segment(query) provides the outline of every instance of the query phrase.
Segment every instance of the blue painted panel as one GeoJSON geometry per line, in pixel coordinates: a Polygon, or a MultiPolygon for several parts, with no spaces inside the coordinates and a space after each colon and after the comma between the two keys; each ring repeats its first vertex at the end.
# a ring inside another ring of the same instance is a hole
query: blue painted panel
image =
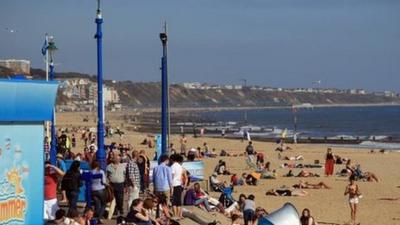
{"type": "Polygon", "coordinates": [[[28,80],[0,80],[0,101],[1,105],[0,110],[0,121],[46,121],[51,120],[54,105],[58,86],[57,82],[36,81],[28,80]]]}

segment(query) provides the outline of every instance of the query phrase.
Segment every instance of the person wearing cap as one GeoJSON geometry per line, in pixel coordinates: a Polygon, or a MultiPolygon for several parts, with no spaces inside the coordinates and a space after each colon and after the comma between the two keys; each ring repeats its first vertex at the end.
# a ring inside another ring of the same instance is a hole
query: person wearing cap
{"type": "Polygon", "coordinates": [[[67,168],[66,169],[66,164],[65,164],[63,155],[60,153],[59,152],[56,156],[56,166],[64,172],[66,172],[67,168]]]}

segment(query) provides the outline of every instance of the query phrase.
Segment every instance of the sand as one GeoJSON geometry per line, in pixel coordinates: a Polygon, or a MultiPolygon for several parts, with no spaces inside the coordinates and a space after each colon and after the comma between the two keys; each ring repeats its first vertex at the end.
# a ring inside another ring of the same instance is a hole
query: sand
{"type": "MultiPolygon", "coordinates": [[[[254,194],[256,198],[256,205],[263,207],[270,212],[280,208],[286,201],[294,204],[300,213],[303,208],[309,208],[312,214],[320,224],[346,224],[350,219],[350,212],[347,199],[344,195],[345,188],[348,183],[347,178],[335,177],[325,177],[323,169],[308,169],[321,175],[319,178],[301,178],[312,183],[323,181],[333,188],[326,190],[307,190],[311,195],[307,197],[284,197],[266,196],[265,193],[268,189],[277,188],[283,185],[290,186],[298,182],[300,178],[290,177],[292,178],[281,177],[290,169],[282,169],[278,166],[288,161],[278,160],[278,153],[274,151],[276,144],[254,141],[254,146],[256,150],[264,153],[266,160],[271,162],[271,168],[277,168],[278,180],[262,180],[255,186],[235,187],[234,197],[242,193],[247,194],[254,194]]],[[[391,225],[400,224],[400,200],[394,201],[378,200],[382,198],[400,198],[400,153],[396,152],[382,153],[371,153],[367,150],[346,148],[333,148],[333,152],[343,157],[352,159],[354,164],[361,164],[363,171],[373,172],[382,180],[378,183],[372,182],[358,182],[363,197],[360,201],[357,218],[358,222],[364,225],[376,224],[381,225],[391,225]]],[[[232,153],[243,153],[247,143],[239,140],[231,140],[219,138],[208,138],[204,137],[194,138],[189,135],[187,147],[194,147],[202,146],[203,142],[207,142],[210,149],[215,148],[219,154],[220,149],[225,149],[232,153]]],[[[322,144],[299,144],[297,145],[288,145],[294,150],[283,154],[293,156],[301,154],[305,159],[300,163],[312,163],[317,159],[323,162],[327,146],[322,144]]],[[[252,172],[246,167],[245,157],[219,157],[204,159],[206,167],[205,174],[210,175],[219,159],[224,159],[227,163],[228,169],[233,173],[252,172]]],[[[129,143],[137,150],[145,149],[152,157],[154,150],[138,144],[148,135],[128,131],[122,140],[115,136],[111,139],[106,139],[106,143],[114,142],[129,143]]],[[[88,123],[82,123],[82,114],[62,113],[57,116],[58,127],[72,126],[95,127],[93,120],[88,123]]],[[[171,140],[177,149],[179,148],[179,135],[172,135],[171,140]]],[[[121,121],[110,119],[112,126],[127,126],[121,121]]],[[[78,147],[73,151],[78,152],[82,150],[82,143],[79,139],[80,135],[78,135],[78,147]]],[[[345,165],[335,165],[335,172],[340,171],[345,165]]],[[[229,180],[230,176],[219,176],[219,180],[229,180]]],[[[301,169],[294,169],[294,174],[298,173],[301,169]]],[[[218,196],[217,192],[213,194],[214,196],[218,196]]],[[[89,114],[92,118],[95,114],[89,114]]]]}

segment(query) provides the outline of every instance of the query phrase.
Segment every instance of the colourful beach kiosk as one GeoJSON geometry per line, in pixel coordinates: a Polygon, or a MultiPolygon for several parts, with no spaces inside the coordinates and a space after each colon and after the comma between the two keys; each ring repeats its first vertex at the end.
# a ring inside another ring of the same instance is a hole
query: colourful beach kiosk
{"type": "Polygon", "coordinates": [[[18,225],[21,224],[43,224],[44,181],[44,151],[43,147],[44,133],[44,121],[51,121],[56,96],[58,84],[55,82],[24,80],[16,79],[18,80],[0,80],[0,193],[0,224],[18,225]]]}

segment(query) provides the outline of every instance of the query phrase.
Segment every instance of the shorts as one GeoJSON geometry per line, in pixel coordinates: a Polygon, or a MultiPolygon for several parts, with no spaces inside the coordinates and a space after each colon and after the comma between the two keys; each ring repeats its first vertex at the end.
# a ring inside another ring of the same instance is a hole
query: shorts
{"type": "Polygon", "coordinates": [[[357,197],[352,197],[354,198],[349,198],[349,203],[354,204],[358,204],[359,202],[359,198],[357,197]]]}
{"type": "Polygon", "coordinates": [[[158,198],[162,198],[160,197],[164,196],[169,204],[170,201],[170,191],[166,191],[162,192],[158,191],[155,191],[154,193],[158,198]]]}
{"type": "Polygon", "coordinates": [[[45,200],[44,203],[44,219],[47,220],[54,220],[56,212],[59,208],[56,197],[55,199],[45,200]]]}
{"type": "Polygon", "coordinates": [[[172,202],[172,206],[182,206],[182,197],[183,187],[181,186],[175,186],[174,188],[173,186],[172,202]]]}
{"type": "Polygon", "coordinates": [[[244,210],[243,213],[243,217],[245,222],[248,221],[252,221],[254,219],[255,215],[255,211],[250,209],[246,209],[248,210],[244,210]]]}

